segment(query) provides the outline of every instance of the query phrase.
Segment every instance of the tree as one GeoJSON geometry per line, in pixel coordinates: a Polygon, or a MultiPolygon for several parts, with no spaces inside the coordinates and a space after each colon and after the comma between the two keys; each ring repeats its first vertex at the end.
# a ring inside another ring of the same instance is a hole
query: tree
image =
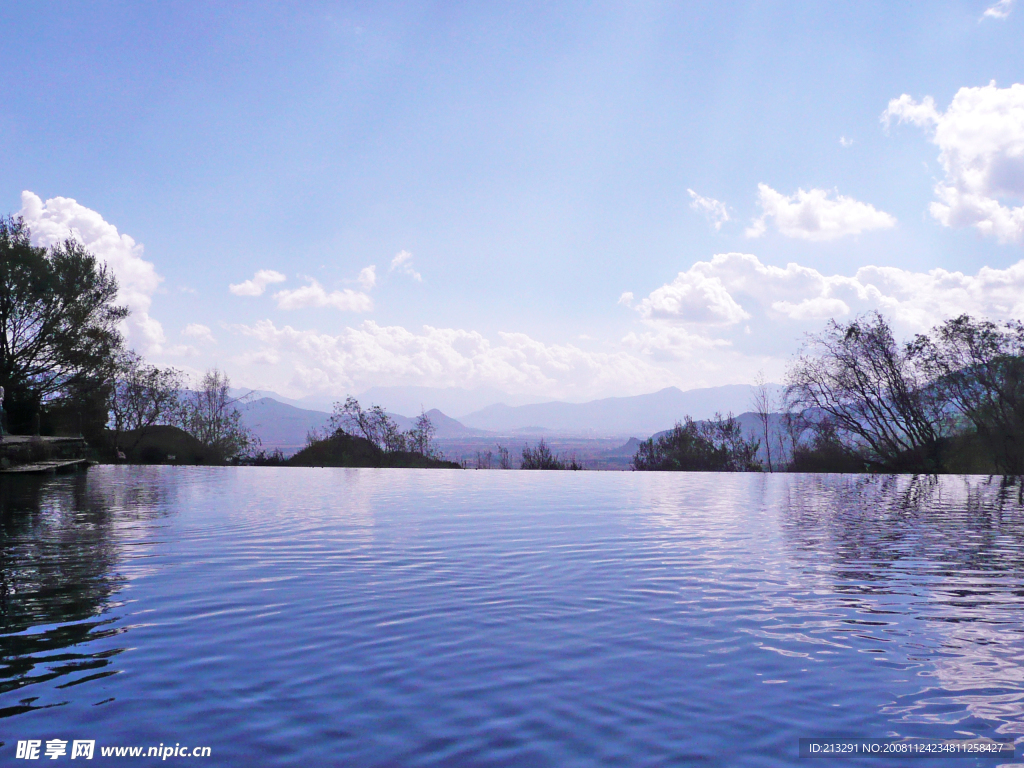
{"type": "Polygon", "coordinates": [[[432,456],[435,452],[433,445],[433,440],[436,430],[429,417],[421,411],[421,415],[417,418],[413,429],[406,433],[406,442],[409,450],[424,456],[432,456]]]}
{"type": "Polygon", "coordinates": [[[945,423],[941,400],[929,382],[918,344],[898,345],[885,319],[877,312],[856,319],[845,325],[831,321],[824,332],[810,337],[788,371],[787,400],[791,407],[803,412],[811,428],[833,430],[837,439],[862,456],[864,461],[875,469],[896,470],[937,471],[940,467],[940,445],[945,423]]]}
{"type": "Polygon", "coordinates": [[[117,327],[129,310],[114,303],[118,290],[116,279],[79,241],[70,238],[47,248],[31,245],[31,232],[20,217],[0,217],[0,385],[4,386],[13,430],[28,429],[43,403],[67,408],[69,403],[91,401],[111,380],[111,365],[123,342],[117,327]]]}
{"type": "Polygon", "coordinates": [[[578,460],[574,452],[567,455],[561,455],[553,454],[542,438],[533,450],[528,445],[524,447],[522,454],[521,469],[560,470],[582,470],[583,466],[578,460]]]}
{"type": "Polygon", "coordinates": [[[761,424],[766,454],[768,473],[773,472],[771,448],[770,420],[772,411],[775,405],[773,395],[765,378],[763,372],[758,372],[755,381],[752,397],[754,410],[761,424]]]}
{"type": "Polygon", "coordinates": [[[364,410],[356,398],[348,395],[344,403],[335,403],[330,425],[332,433],[340,430],[346,433],[363,437],[381,451],[388,451],[395,443],[399,428],[380,406],[372,406],[368,409],[364,410]]]}
{"type": "Polygon", "coordinates": [[[542,438],[539,442],[536,448],[532,449],[528,446],[524,446],[522,453],[521,469],[564,469],[565,465],[550,450],[542,438]]]}
{"type": "Polygon", "coordinates": [[[512,466],[509,448],[499,445],[496,446],[498,455],[498,463],[499,469],[506,470],[512,469],[512,466]]]}
{"type": "Polygon", "coordinates": [[[815,428],[811,432],[810,439],[801,441],[798,434],[792,441],[793,448],[789,470],[795,472],[855,473],[864,471],[865,467],[863,459],[857,451],[840,440],[831,421],[824,420],[816,423],[815,428]]]}
{"type": "Polygon", "coordinates": [[[433,446],[434,426],[424,412],[417,418],[414,427],[406,432],[402,432],[392,417],[388,415],[382,407],[376,404],[364,410],[355,397],[348,396],[344,402],[336,402],[328,428],[331,435],[340,432],[362,437],[382,452],[389,453],[408,451],[428,457],[435,457],[436,452],[433,446]]]}
{"type": "Polygon", "coordinates": [[[207,371],[196,387],[185,391],[176,410],[174,419],[175,424],[209,448],[222,460],[228,460],[245,455],[257,446],[260,441],[241,422],[241,413],[236,406],[243,398],[232,398],[229,393],[230,383],[228,376],[215,368],[207,371]]]}
{"type": "Polygon", "coordinates": [[[747,438],[743,437],[741,425],[730,414],[725,418],[716,413],[714,420],[698,423],[687,415],[684,422],[677,422],[674,428],[661,436],[641,442],[631,464],[635,470],[648,471],[758,471],[762,468],[756,457],[761,443],[755,437],[747,438]]]}
{"type": "Polygon", "coordinates": [[[134,438],[127,450],[133,450],[150,426],[172,421],[179,406],[183,381],[182,373],[172,368],[161,369],[148,364],[136,352],[129,350],[121,353],[117,358],[109,402],[111,430],[113,434],[115,450],[121,449],[122,432],[134,431],[134,438]]]}
{"type": "Polygon", "coordinates": [[[1024,474],[1024,324],[1016,320],[999,326],[989,321],[975,320],[968,315],[961,315],[932,330],[929,336],[918,336],[913,345],[941,398],[971,424],[995,463],[997,471],[1009,474],[1024,474]]]}

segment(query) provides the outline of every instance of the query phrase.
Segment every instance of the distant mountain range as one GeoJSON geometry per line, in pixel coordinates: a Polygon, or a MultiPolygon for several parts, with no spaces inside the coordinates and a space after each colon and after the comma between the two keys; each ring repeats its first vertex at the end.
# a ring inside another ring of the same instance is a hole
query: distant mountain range
{"type": "MultiPolygon", "coordinates": [[[[266,396],[242,404],[240,408],[242,415],[242,424],[260,439],[262,448],[268,451],[279,449],[287,455],[297,452],[306,445],[306,436],[313,430],[321,430],[327,427],[331,414],[323,411],[301,409],[266,396]]],[[[436,430],[435,435],[438,439],[484,436],[490,434],[484,431],[467,427],[436,409],[426,412],[436,430]]],[[[414,427],[415,419],[398,414],[388,413],[402,431],[408,431],[414,427]]]]}
{"type": "Polygon", "coordinates": [[[518,396],[493,388],[468,389],[455,387],[441,388],[418,386],[395,386],[391,387],[374,387],[361,393],[356,397],[364,404],[377,404],[392,412],[418,415],[421,411],[437,409],[457,419],[495,403],[503,403],[514,406],[543,402],[544,398],[518,396]]]}
{"type": "MultiPolygon", "coordinates": [[[[687,415],[698,420],[712,417],[716,412],[740,414],[751,410],[753,386],[729,385],[720,387],[682,391],[674,387],[641,396],[608,398],[584,403],[549,402],[512,406],[503,403],[489,405],[456,420],[435,407],[426,412],[434,425],[438,439],[502,436],[557,435],[587,437],[645,437],[669,428],[687,415]]],[[[286,453],[292,453],[304,447],[308,431],[325,427],[330,417],[326,409],[309,409],[296,406],[300,401],[266,395],[244,403],[242,409],[242,423],[260,438],[265,449],[279,448],[286,453]]],[[[360,399],[365,408],[373,404],[382,404],[402,430],[412,429],[419,407],[405,415],[364,394],[360,399]]],[[[402,397],[430,394],[429,387],[418,393],[413,388],[390,388],[407,390],[402,397]]],[[[453,397],[468,390],[438,390],[453,397]]],[[[771,384],[775,394],[782,388],[771,384]]]]}
{"type": "MultiPolygon", "coordinates": [[[[608,435],[645,436],[670,427],[687,415],[698,420],[712,417],[717,412],[738,414],[752,409],[753,386],[748,385],[728,385],[717,387],[684,391],[671,387],[647,395],[607,398],[580,404],[553,402],[512,407],[504,404],[492,405],[460,418],[465,425],[500,433],[512,431],[603,436],[608,435]]],[[[770,385],[775,395],[782,389],[778,385],[770,385]]]]}
{"type": "Polygon", "coordinates": [[[279,449],[287,455],[291,455],[306,445],[306,435],[312,430],[325,428],[330,418],[330,414],[325,412],[301,409],[268,397],[261,398],[241,404],[242,424],[260,439],[263,449],[269,451],[279,449]]]}
{"type": "Polygon", "coordinates": [[[299,409],[330,413],[333,409],[333,403],[339,399],[344,400],[344,396],[336,398],[320,395],[312,395],[297,399],[284,396],[270,390],[256,390],[245,388],[233,388],[229,389],[229,396],[236,398],[243,398],[246,402],[251,403],[258,399],[267,398],[299,409]]]}

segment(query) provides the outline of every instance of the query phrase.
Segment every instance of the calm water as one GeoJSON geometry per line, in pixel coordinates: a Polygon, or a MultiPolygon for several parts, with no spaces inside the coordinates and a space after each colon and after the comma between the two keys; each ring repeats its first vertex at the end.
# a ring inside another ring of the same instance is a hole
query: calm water
{"type": "MultiPolygon", "coordinates": [[[[1017,755],[1024,753],[1024,516],[1019,487],[981,478],[941,478],[263,468],[93,467],[87,475],[0,484],[3,539],[0,548],[0,762],[12,763],[17,739],[94,739],[100,745],[210,745],[212,760],[168,759],[168,764],[413,766],[434,765],[636,766],[659,765],[760,766],[834,763],[796,759],[798,737],[831,736],[1018,739],[1017,755]]],[[[956,758],[909,765],[994,765],[999,761],[956,758]]],[[[833,764],[895,765],[878,759],[833,764]]],[[[112,765],[153,763],[122,758],[112,765]]]]}

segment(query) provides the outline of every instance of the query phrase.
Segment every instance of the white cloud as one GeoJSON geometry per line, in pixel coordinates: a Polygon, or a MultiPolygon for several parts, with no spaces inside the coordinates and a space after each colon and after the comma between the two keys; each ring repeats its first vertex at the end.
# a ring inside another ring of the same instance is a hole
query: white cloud
{"type": "Polygon", "coordinates": [[[730,219],[726,205],[718,200],[701,196],[691,189],[687,189],[688,192],[692,199],[690,208],[703,214],[714,227],[716,230],[720,230],[722,224],[730,219]]]}
{"type": "Polygon", "coordinates": [[[795,303],[787,301],[776,301],[771,304],[772,309],[795,320],[815,320],[819,319],[841,317],[850,313],[850,307],[841,299],[818,296],[795,303]]]}
{"type": "Polygon", "coordinates": [[[209,327],[205,325],[196,323],[190,323],[180,332],[183,336],[194,339],[198,342],[212,345],[217,343],[209,327]]]}
{"type": "Polygon", "coordinates": [[[296,329],[266,320],[250,325],[236,325],[233,329],[259,343],[259,349],[242,362],[284,362],[295,375],[290,385],[301,391],[351,391],[374,384],[472,387],[493,386],[512,392],[542,392],[552,396],[588,397],[615,391],[644,392],[671,384],[674,378],[666,371],[637,356],[623,352],[587,352],[571,344],[547,344],[520,333],[500,333],[496,344],[475,331],[424,326],[419,334],[399,326],[381,326],[370,320],[336,334],[296,329]]]}
{"type": "Polygon", "coordinates": [[[372,265],[362,269],[359,274],[356,280],[365,291],[371,290],[376,284],[376,265],[372,265]]]}
{"type": "Polygon", "coordinates": [[[617,303],[621,305],[627,306],[631,306],[634,299],[634,295],[631,291],[626,291],[621,294],[619,298],[617,303]]]}
{"type": "Polygon", "coordinates": [[[101,215],[70,198],[56,197],[43,202],[40,197],[25,190],[22,194],[22,208],[18,213],[32,230],[34,242],[39,245],[50,246],[71,236],[77,239],[100,261],[108,266],[117,279],[119,287],[117,302],[128,307],[132,311],[123,328],[128,343],[144,353],[159,353],[165,340],[162,324],[148,314],[153,296],[163,278],[158,275],[153,264],[143,259],[143,246],[128,235],[119,233],[115,226],[105,221],[101,215]]]}
{"type": "Polygon", "coordinates": [[[686,272],[680,272],[674,281],[655,290],[638,305],[637,309],[644,319],[674,323],[719,324],[734,324],[750,317],[730,294],[719,278],[692,269],[686,272]]]}
{"type": "Polygon", "coordinates": [[[939,121],[940,117],[933,98],[927,95],[920,103],[907,94],[903,94],[897,99],[890,100],[887,108],[880,118],[887,131],[891,126],[892,121],[895,117],[898,123],[907,122],[919,126],[930,126],[939,121]]]}
{"type": "Polygon", "coordinates": [[[292,290],[283,290],[273,295],[279,309],[290,310],[308,308],[331,307],[344,311],[361,312],[368,312],[373,310],[373,302],[371,297],[365,293],[354,291],[350,289],[336,290],[329,293],[315,280],[311,280],[308,285],[292,290]]]}
{"type": "Polygon", "coordinates": [[[677,327],[665,327],[639,333],[631,332],[624,337],[623,343],[641,354],[648,355],[658,360],[665,360],[690,357],[699,352],[719,348],[732,346],[728,340],[712,338],[677,327]]]}
{"type": "Polygon", "coordinates": [[[773,218],[779,232],[788,237],[814,241],[827,241],[871,230],[891,228],[896,225],[896,219],[889,214],[876,209],[871,205],[837,194],[834,199],[829,199],[830,192],[822,189],[798,190],[795,195],[785,196],[763,183],[758,185],[759,193],[759,202],[763,212],[746,231],[747,237],[759,237],[766,231],[768,218],[773,218]]]}
{"type": "Polygon", "coordinates": [[[847,148],[853,145],[854,141],[853,139],[850,139],[845,136],[840,136],[839,142],[842,147],[847,148]]]}
{"type": "Polygon", "coordinates": [[[238,362],[248,365],[273,366],[281,362],[281,355],[274,349],[265,347],[255,351],[245,353],[238,358],[238,362]]]}
{"type": "Polygon", "coordinates": [[[948,227],[975,227],[984,234],[996,237],[1001,242],[1024,242],[1024,205],[1012,206],[1024,198],[1024,84],[1016,84],[1001,90],[993,81],[988,86],[959,89],[945,113],[937,111],[933,98],[927,96],[919,103],[906,94],[890,101],[881,119],[888,127],[893,120],[910,123],[931,130],[931,139],[940,149],[939,159],[946,177],[935,186],[936,201],[930,205],[930,212],[939,222],[948,227]]]}
{"type": "Polygon", "coordinates": [[[389,270],[391,272],[397,271],[408,276],[417,281],[422,281],[422,275],[414,269],[412,263],[412,255],[410,252],[403,250],[396,255],[392,260],[389,270]]]}
{"type": "Polygon", "coordinates": [[[252,279],[243,282],[238,284],[230,284],[229,289],[232,294],[240,296],[261,296],[265,291],[269,284],[284,282],[287,278],[283,274],[274,270],[259,270],[252,279]]]}
{"type": "Polygon", "coordinates": [[[999,0],[995,4],[986,9],[982,16],[982,19],[986,18],[1004,19],[1009,16],[1013,6],[1014,0],[999,0]]]}
{"type": "Polygon", "coordinates": [[[500,333],[491,338],[471,330],[425,326],[418,331],[369,321],[329,332],[297,328],[270,320],[229,327],[246,341],[232,362],[263,387],[302,393],[323,392],[335,396],[377,385],[493,387],[509,392],[579,400],[615,394],[648,392],[670,385],[689,387],[751,381],[759,369],[779,377],[802,332],[819,330],[826,318],[846,319],[875,308],[890,318],[898,335],[905,337],[963,312],[998,320],[1024,316],[1024,261],[1005,269],[983,268],[972,274],[937,269],[919,272],[893,267],[867,266],[845,274],[828,274],[802,264],[770,265],[749,254],[727,253],[694,264],[669,283],[632,302],[641,326],[598,352],[581,349],[578,341],[551,344],[520,333],[500,333]]]}
{"type": "Polygon", "coordinates": [[[770,265],[749,254],[727,253],[694,264],[669,283],[632,302],[643,327],[624,335],[620,343],[595,352],[581,349],[577,342],[549,343],[521,333],[499,333],[493,339],[471,330],[425,326],[418,331],[369,321],[331,333],[299,329],[270,320],[230,327],[250,343],[234,360],[265,386],[299,392],[343,393],[378,385],[404,385],[486,387],[557,398],[585,399],[611,394],[649,392],[668,385],[701,386],[750,381],[760,368],[780,375],[802,331],[818,331],[826,318],[847,319],[874,308],[891,318],[898,335],[905,337],[963,312],[998,320],[1024,316],[1024,261],[1005,269],[983,268],[972,274],[937,269],[919,272],[894,267],[866,266],[846,274],[828,274],[803,264],[770,265]]]}
{"type": "Polygon", "coordinates": [[[974,275],[937,269],[919,273],[895,267],[865,266],[850,275],[826,275],[813,268],[791,263],[784,268],[764,264],[754,255],[728,252],[694,264],[688,271],[680,273],[674,281],[657,289],[639,303],[636,310],[650,327],[668,329],[683,323],[699,323],[712,312],[711,306],[729,307],[733,318],[752,317],[766,323],[789,320],[818,326],[823,319],[834,317],[838,319],[869,310],[880,310],[905,332],[923,332],[941,321],[964,312],[999,320],[1024,317],[1024,260],[1005,269],[983,267],[974,275]],[[709,305],[700,310],[692,306],[676,313],[663,297],[677,294],[680,286],[715,285],[715,291],[703,294],[709,305]]]}

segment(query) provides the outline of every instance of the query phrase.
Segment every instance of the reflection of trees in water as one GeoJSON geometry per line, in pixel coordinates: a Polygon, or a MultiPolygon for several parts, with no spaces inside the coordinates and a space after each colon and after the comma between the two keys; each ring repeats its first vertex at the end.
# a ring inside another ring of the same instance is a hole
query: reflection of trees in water
{"type": "MultiPolygon", "coordinates": [[[[879,641],[875,649],[910,668],[917,668],[926,688],[893,702],[882,711],[906,722],[953,724],[975,717],[1000,723],[998,733],[1024,734],[1024,554],[1024,490],[1019,479],[918,476],[803,476],[789,481],[779,517],[787,546],[808,577],[838,596],[836,605],[869,617],[872,628],[858,637],[879,641]]],[[[860,621],[848,616],[832,625],[860,621]]]]}
{"type": "Polygon", "coordinates": [[[120,555],[116,526],[143,517],[152,517],[159,490],[157,485],[142,486],[131,482],[91,482],[85,473],[55,478],[0,477],[0,718],[37,708],[39,696],[17,699],[20,689],[67,677],[55,687],[65,688],[115,673],[110,667],[111,659],[122,650],[97,641],[117,636],[126,629],[117,626],[117,617],[106,615],[113,596],[122,588],[125,579],[116,572],[120,555]]]}
{"type": "Polygon", "coordinates": [[[1020,498],[1021,488],[1017,480],[1009,478],[976,479],[946,476],[860,476],[801,476],[788,485],[781,523],[785,540],[794,552],[832,563],[838,576],[867,582],[882,581],[878,588],[886,590],[885,578],[892,568],[923,559],[932,566],[931,575],[953,575],[965,569],[997,573],[1024,571],[1024,509],[1020,498]]]}

